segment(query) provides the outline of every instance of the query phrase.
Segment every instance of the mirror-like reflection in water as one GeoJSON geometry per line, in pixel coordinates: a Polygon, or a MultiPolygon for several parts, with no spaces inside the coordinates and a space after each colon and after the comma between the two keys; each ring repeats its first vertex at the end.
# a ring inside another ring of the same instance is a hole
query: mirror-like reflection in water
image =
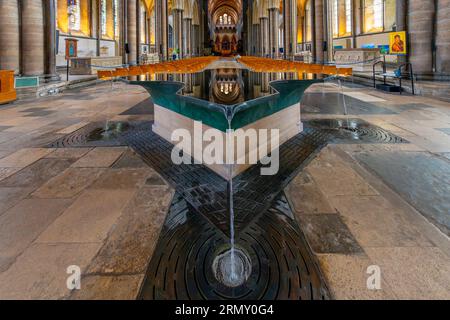
{"type": "Polygon", "coordinates": [[[138,80],[145,81],[150,81],[154,80],[165,81],[175,81],[184,83],[184,87],[181,92],[182,95],[196,98],[223,105],[235,105],[247,101],[273,94],[276,92],[268,83],[278,80],[291,80],[314,79],[318,76],[314,74],[294,73],[268,73],[254,72],[246,69],[224,68],[205,70],[199,73],[179,74],[163,74],[140,76],[138,80]]]}

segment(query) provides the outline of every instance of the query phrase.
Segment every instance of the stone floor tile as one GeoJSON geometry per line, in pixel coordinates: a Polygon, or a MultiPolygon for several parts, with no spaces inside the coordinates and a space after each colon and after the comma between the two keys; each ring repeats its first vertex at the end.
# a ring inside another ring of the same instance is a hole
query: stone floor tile
{"type": "Polygon", "coordinates": [[[362,256],[335,254],[320,254],[317,257],[324,276],[328,284],[328,286],[334,299],[343,300],[376,300],[395,299],[396,297],[393,292],[388,283],[382,276],[381,281],[381,290],[371,290],[367,288],[367,281],[370,274],[367,273],[368,267],[374,265],[367,257],[362,256]]]}
{"type": "Polygon", "coordinates": [[[414,227],[408,220],[401,210],[396,208],[379,196],[335,196],[329,200],[342,216],[343,220],[354,236],[363,248],[370,247],[401,247],[405,246],[414,247],[429,247],[434,245],[414,227]]]}
{"type": "Polygon", "coordinates": [[[0,181],[1,181],[9,177],[15,173],[21,170],[23,168],[0,168],[0,181]]]}
{"type": "Polygon", "coordinates": [[[302,172],[291,182],[285,190],[286,195],[291,203],[292,207],[296,214],[311,214],[332,213],[336,213],[336,210],[330,206],[328,200],[312,179],[306,172],[302,172]]]}
{"type": "Polygon", "coordinates": [[[4,212],[15,205],[21,200],[29,195],[33,190],[32,188],[18,188],[0,187],[0,216],[1,216],[3,212],[4,212]]]}
{"type": "Polygon", "coordinates": [[[54,151],[54,149],[46,148],[25,148],[27,149],[22,149],[10,155],[0,159],[0,168],[23,167],[27,166],[48,155],[49,154],[54,151]]]}
{"type": "Polygon", "coordinates": [[[145,168],[133,169],[114,169],[108,168],[88,189],[127,189],[140,188],[145,184],[146,180],[153,176],[157,176],[158,175],[154,170],[149,167],[145,168]]]}
{"type": "Polygon", "coordinates": [[[439,299],[450,300],[450,260],[437,248],[422,248],[416,247],[414,248],[368,248],[366,252],[373,263],[380,266],[383,278],[387,281],[398,299],[439,299]]]}
{"type": "Polygon", "coordinates": [[[0,272],[5,271],[18,255],[30,245],[39,235],[43,231],[73,202],[69,200],[29,199],[24,199],[12,208],[0,215],[0,272]]]}
{"type": "Polygon", "coordinates": [[[99,242],[104,241],[109,231],[120,215],[122,211],[134,194],[136,190],[90,190],[85,192],[60,216],[41,234],[37,241],[43,243],[71,243],[76,242],[80,243],[99,242]]]}
{"type": "Polygon", "coordinates": [[[41,198],[73,198],[88,187],[103,173],[105,169],[97,168],[69,168],[57,176],[54,177],[33,193],[32,197],[41,198]]]}
{"type": "Polygon", "coordinates": [[[159,234],[165,219],[173,195],[173,191],[167,187],[145,187],[140,189],[125,209],[110,233],[108,238],[96,257],[88,269],[87,273],[100,274],[106,274],[110,273],[117,274],[144,273],[150,260],[159,237],[159,234]]]}
{"type": "Polygon", "coordinates": [[[91,151],[84,156],[72,165],[74,167],[109,167],[114,164],[114,163],[126,150],[126,148],[120,147],[109,147],[105,148],[96,148],[91,151]]]}
{"type": "Polygon", "coordinates": [[[316,215],[301,215],[297,217],[300,227],[304,233],[313,251],[318,254],[323,253],[358,254],[358,256],[365,253],[338,214],[326,214],[316,215]]]}
{"type": "Polygon", "coordinates": [[[97,252],[100,246],[98,243],[88,243],[82,244],[76,243],[66,244],[36,244],[28,248],[7,271],[0,273],[0,299],[63,299],[68,297],[71,292],[67,287],[67,279],[69,275],[67,272],[68,267],[74,265],[81,268],[82,273],[97,252]]]}
{"type": "Polygon", "coordinates": [[[18,172],[1,181],[0,182],[0,187],[22,187],[37,188],[52,178],[56,176],[62,172],[70,166],[73,162],[72,160],[64,159],[41,159],[18,172]]]}
{"type": "Polygon", "coordinates": [[[79,159],[93,149],[91,148],[59,148],[47,156],[45,157],[48,158],[71,159],[79,159]]]}
{"type": "Polygon", "coordinates": [[[74,300],[134,300],[138,298],[140,287],[145,275],[141,274],[139,275],[108,276],[99,275],[87,276],[82,278],[81,283],[81,290],[74,290],[69,298],[69,299],[74,300]]]}
{"type": "Polygon", "coordinates": [[[89,123],[87,122],[82,121],[82,122],[77,123],[56,132],[56,133],[61,134],[69,134],[74,132],[87,125],[89,123]]]}

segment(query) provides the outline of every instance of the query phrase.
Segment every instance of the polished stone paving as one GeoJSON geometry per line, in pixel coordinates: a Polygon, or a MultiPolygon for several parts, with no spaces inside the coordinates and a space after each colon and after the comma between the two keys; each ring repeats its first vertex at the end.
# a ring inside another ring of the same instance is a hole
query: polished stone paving
{"type": "MultiPolygon", "coordinates": [[[[141,112],[149,102],[147,93],[139,88],[116,83],[112,91],[109,83],[68,92],[57,96],[0,106],[0,298],[101,299],[132,299],[137,298],[174,193],[164,179],[127,146],[95,146],[57,149],[48,147],[51,143],[92,123],[105,123],[113,121],[153,121],[152,112],[141,112]],[[66,286],[66,268],[77,264],[82,270],[82,290],[68,290],[66,286]]],[[[332,298],[341,299],[450,299],[450,242],[444,228],[450,220],[447,171],[449,167],[450,137],[446,132],[450,125],[450,104],[429,98],[391,95],[362,88],[344,88],[350,95],[341,96],[341,88],[330,83],[310,88],[316,104],[311,112],[305,104],[304,119],[356,118],[362,119],[410,142],[399,144],[328,144],[284,190],[299,226],[317,260],[332,298]],[[381,269],[381,290],[367,290],[367,267],[377,264],[381,269]],[[325,110],[328,97],[334,104],[325,110]],[[342,111],[344,101],[348,108],[346,112],[342,111]]]]}

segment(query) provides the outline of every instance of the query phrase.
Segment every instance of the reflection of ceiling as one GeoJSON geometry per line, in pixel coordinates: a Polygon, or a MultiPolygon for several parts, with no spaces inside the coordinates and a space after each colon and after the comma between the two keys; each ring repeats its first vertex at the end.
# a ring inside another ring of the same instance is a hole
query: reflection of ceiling
{"type": "Polygon", "coordinates": [[[227,104],[228,105],[238,103],[243,101],[243,97],[241,85],[239,79],[238,71],[235,69],[219,69],[214,71],[213,77],[212,92],[213,100],[217,103],[227,104]]]}

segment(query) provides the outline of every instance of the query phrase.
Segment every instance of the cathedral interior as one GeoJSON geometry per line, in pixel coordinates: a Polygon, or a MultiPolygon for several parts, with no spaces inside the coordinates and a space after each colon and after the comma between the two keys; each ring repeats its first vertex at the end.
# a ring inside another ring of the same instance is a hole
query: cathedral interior
{"type": "Polygon", "coordinates": [[[0,0],[0,300],[43,300],[450,300],[450,0],[0,0]]]}

